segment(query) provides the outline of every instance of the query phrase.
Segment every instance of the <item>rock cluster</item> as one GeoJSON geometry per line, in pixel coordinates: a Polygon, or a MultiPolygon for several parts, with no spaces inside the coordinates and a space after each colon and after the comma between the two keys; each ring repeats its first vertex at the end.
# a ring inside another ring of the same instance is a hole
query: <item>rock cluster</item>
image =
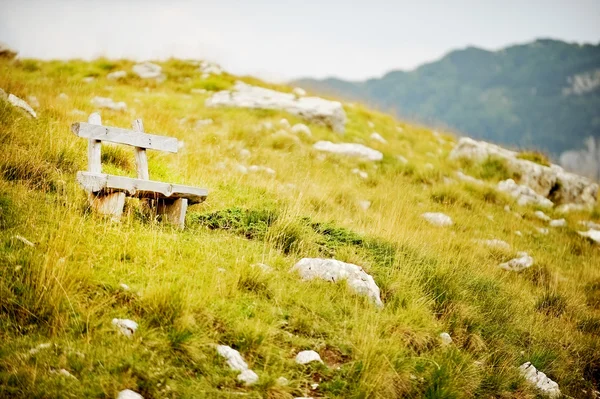
{"type": "Polygon", "coordinates": [[[319,151],[328,152],[347,156],[363,158],[372,161],[379,161],[383,159],[383,154],[378,151],[361,144],[351,143],[335,143],[328,141],[319,141],[313,145],[313,148],[319,151]]]}
{"type": "Polygon", "coordinates": [[[226,90],[215,93],[213,96],[207,99],[205,105],[208,107],[235,107],[259,109],[276,109],[286,111],[304,118],[312,122],[325,124],[337,132],[343,133],[345,128],[346,119],[346,115],[342,105],[340,102],[326,100],[318,97],[298,97],[290,93],[286,93],[251,85],[238,81],[232,90],[226,90]]]}
{"type": "Polygon", "coordinates": [[[162,73],[162,67],[156,64],[148,62],[137,64],[133,66],[132,71],[142,79],[156,79],[160,81],[165,79],[165,77],[162,73]]]}
{"type": "Polygon", "coordinates": [[[489,143],[468,138],[461,138],[450,154],[450,159],[466,158],[481,162],[491,157],[502,159],[505,163],[510,172],[520,176],[519,183],[529,188],[539,195],[557,204],[564,204],[571,203],[589,205],[595,205],[597,197],[598,185],[587,178],[567,172],[561,167],[557,165],[544,166],[531,161],[518,158],[518,153],[489,143]]]}
{"type": "Polygon", "coordinates": [[[536,369],[530,362],[526,362],[518,368],[522,376],[531,384],[535,386],[545,395],[551,398],[556,398],[561,396],[558,384],[549,378],[542,372],[536,369]]]}
{"type": "Polygon", "coordinates": [[[505,192],[517,200],[517,203],[522,206],[530,204],[538,205],[544,207],[552,207],[553,203],[547,198],[536,193],[534,190],[527,186],[518,184],[512,179],[508,179],[498,183],[497,188],[500,191],[505,192]]]}
{"type": "Polygon", "coordinates": [[[91,104],[98,108],[103,108],[110,109],[116,111],[122,111],[126,110],[127,106],[125,102],[115,102],[110,98],[97,96],[91,99],[91,104]]]}
{"type": "Polygon", "coordinates": [[[304,280],[310,280],[317,278],[327,281],[334,282],[342,280],[346,280],[349,287],[359,294],[367,296],[379,307],[384,307],[380,297],[380,290],[372,276],[368,274],[359,266],[334,259],[308,258],[303,258],[292,267],[292,271],[297,271],[304,280]]]}
{"type": "Polygon", "coordinates": [[[249,369],[247,364],[242,357],[240,353],[236,350],[228,346],[224,345],[217,345],[217,353],[224,358],[225,358],[228,365],[232,370],[235,370],[240,372],[237,377],[238,380],[245,383],[246,385],[250,385],[256,383],[259,378],[257,374],[253,371],[249,369]]]}

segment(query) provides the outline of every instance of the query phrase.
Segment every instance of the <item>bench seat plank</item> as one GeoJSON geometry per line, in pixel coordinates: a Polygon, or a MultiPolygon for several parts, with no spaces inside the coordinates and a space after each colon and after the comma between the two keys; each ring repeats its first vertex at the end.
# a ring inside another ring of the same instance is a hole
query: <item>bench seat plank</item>
{"type": "Polygon", "coordinates": [[[81,122],[72,124],[71,129],[73,133],[80,137],[90,139],[128,145],[148,149],[160,150],[168,152],[176,153],[178,149],[178,142],[176,138],[149,134],[136,131],[81,122]]]}
{"type": "Polygon", "coordinates": [[[206,198],[208,194],[208,190],[203,188],[153,181],[99,173],[79,171],[77,174],[77,181],[87,192],[96,194],[110,192],[125,192],[127,196],[141,198],[168,199],[175,199],[186,198],[190,204],[203,202],[206,198]]]}

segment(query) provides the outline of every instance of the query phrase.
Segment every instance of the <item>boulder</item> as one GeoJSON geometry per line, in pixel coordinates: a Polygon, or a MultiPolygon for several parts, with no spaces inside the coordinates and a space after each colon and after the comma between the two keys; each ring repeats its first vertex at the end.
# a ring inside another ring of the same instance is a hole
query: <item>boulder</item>
{"type": "Polygon", "coordinates": [[[546,396],[553,398],[557,398],[561,396],[558,384],[549,378],[542,372],[536,369],[530,362],[526,362],[518,368],[521,374],[529,383],[537,388],[546,396]]]}
{"type": "Polygon", "coordinates": [[[378,151],[360,144],[352,143],[333,143],[329,141],[319,141],[313,145],[313,148],[319,151],[328,152],[347,156],[363,158],[372,161],[379,161],[383,159],[383,154],[378,151]]]}
{"type": "Polygon", "coordinates": [[[518,255],[520,257],[511,260],[507,262],[499,264],[499,267],[505,270],[519,272],[523,270],[532,266],[534,262],[533,258],[524,252],[519,252],[518,255]]]}
{"type": "Polygon", "coordinates": [[[119,332],[128,337],[131,338],[138,329],[138,323],[132,320],[128,319],[123,319],[113,318],[112,323],[119,331],[119,332]]]}
{"type": "Polygon", "coordinates": [[[116,102],[109,98],[97,96],[91,99],[91,104],[98,108],[103,108],[110,109],[116,111],[122,111],[126,110],[127,106],[125,102],[116,102]]]}
{"type": "Polygon", "coordinates": [[[321,359],[319,354],[315,351],[311,350],[305,350],[307,351],[302,351],[298,353],[295,359],[296,363],[303,365],[316,361],[322,363],[323,363],[322,359],[321,359]]]}
{"type": "Polygon", "coordinates": [[[12,105],[16,107],[20,108],[27,112],[28,114],[34,118],[38,118],[36,113],[33,109],[27,102],[16,96],[12,94],[8,94],[8,102],[12,105]]]}
{"type": "Polygon", "coordinates": [[[257,382],[259,378],[257,374],[248,368],[248,366],[238,351],[228,346],[224,345],[217,345],[216,349],[218,354],[224,358],[225,358],[228,365],[232,370],[235,370],[240,372],[237,377],[238,380],[243,382],[247,385],[251,385],[257,382]]]}
{"type": "Polygon", "coordinates": [[[367,296],[379,307],[384,307],[380,297],[380,290],[372,276],[368,274],[359,266],[333,259],[309,258],[303,258],[292,267],[292,271],[297,271],[304,280],[310,280],[317,278],[327,281],[334,282],[345,280],[350,288],[359,294],[367,296]]]}
{"type": "Polygon", "coordinates": [[[452,220],[449,216],[442,213],[430,212],[426,212],[421,215],[423,218],[431,224],[438,226],[449,226],[453,225],[453,221],[452,220]]]}
{"type": "Polygon", "coordinates": [[[273,109],[282,110],[302,117],[312,122],[325,124],[337,132],[343,133],[345,128],[346,118],[345,112],[341,103],[327,100],[317,97],[298,97],[291,93],[286,93],[251,85],[241,82],[237,82],[232,90],[226,90],[215,93],[213,96],[207,99],[205,105],[208,107],[236,107],[258,109],[273,109]]]}
{"type": "Polygon", "coordinates": [[[468,138],[461,138],[450,154],[450,159],[468,158],[481,163],[490,157],[502,159],[509,171],[519,176],[519,184],[526,186],[539,195],[548,199],[557,204],[567,204],[571,203],[589,205],[593,206],[596,202],[598,190],[598,184],[585,177],[567,172],[561,167],[553,164],[549,166],[541,165],[531,161],[518,158],[518,153],[489,143],[468,138]]]}
{"type": "Polygon", "coordinates": [[[525,206],[529,204],[538,205],[544,207],[552,207],[554,203],[545,197],[538,194],[532,189],[524,185],[519,185],[512,179],[508,179],[498,183],[497,188],[499,190],[507,193],[517,200],[517,203],[522,206],[525,206]]]}
{"type": "Polygon", "coordinates": [[[18,52],[18,51],[13,49],[3,42],[0,42],[0,58],[11,59],[15,58],[17,56],[18,52]]]}
{"type": "Polygon", "coordinates": [[[158,65],[153,63],[147,62],[137,64],[133,66],[132,71],[142,79],[151,79],[164,80],[165,76],[162,73],[162,68],[158,65]]]}

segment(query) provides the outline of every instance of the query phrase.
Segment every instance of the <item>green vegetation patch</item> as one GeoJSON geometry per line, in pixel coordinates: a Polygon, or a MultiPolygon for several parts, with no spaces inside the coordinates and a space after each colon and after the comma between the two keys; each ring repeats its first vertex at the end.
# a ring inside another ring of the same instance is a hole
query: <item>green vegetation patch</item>
{"type": "Polygon", "coordinates": [[[552,164],[551,163],[548,157],[543,153],[536,151],[521,151],[517,156],[518,160],[519,159],[527,160],[544,166],[549,166],[552,164]]]}

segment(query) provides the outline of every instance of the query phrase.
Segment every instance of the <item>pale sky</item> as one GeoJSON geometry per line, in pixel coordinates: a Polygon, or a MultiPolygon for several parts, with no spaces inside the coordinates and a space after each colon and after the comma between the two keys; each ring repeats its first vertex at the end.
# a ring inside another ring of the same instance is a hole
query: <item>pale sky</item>
{"type": "Polygon", "coordinates": [[[572,42],[600,43],[600,0],[502,0],[409,1],[375,0],[366,1],[314,0],[201,0],[193,1],[119,0],[92,1],[56,0],[0,0],[0,40],[19,50],[21,57],[33,57],[46,59],[91,58],[102,56],[143,60],[173,57],[212,60],[233,73],[256,75],[265,79],[278,81],[302,77],[338,77],[357,80],[381,75],[393,69],[412,69],[423,63],[435,60],[452,50],[472,45],[494,50],[511,44],[527,42],[539,38],[554,38],[572,42]]]}

